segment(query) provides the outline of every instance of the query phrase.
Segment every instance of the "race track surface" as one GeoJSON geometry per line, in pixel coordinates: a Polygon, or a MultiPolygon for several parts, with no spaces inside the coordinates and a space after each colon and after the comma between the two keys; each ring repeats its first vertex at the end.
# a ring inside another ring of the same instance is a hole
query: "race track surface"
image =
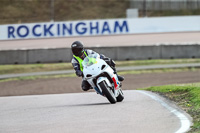
{"type": "Polygon", "coordinates": [[[108,47],[121,46],[135,46],[148,45],[169,44],[174,44],[178,45],[183,44],[193,44],[200,43],[200,32],[188,32],[182,33],[176,32],[178,33],[169,33],[149,34],[137,34],[123,35],[103,36],[83,37],[74,37],[43,39],[34,39],[6,41],[0,41],[0,50],[21,49],[28,49],[49,48],[58,48],[71,47],[71,45],[74,41],[78,40],[83,42],[85,46],[89,47],[102,46],[108,47]]]}
{"type": "Polygon", "coordinates": [[[133,90],[131,91],[124,91],[125,94],[125,98],[123,102],[114,104],[110,104],[107,99],[99,95],[94,92],[84,93],[63,94],[47,95],[41,95],[6,97],[0,97],[0,106],[1,104],[0,113],[0,132],[19,133],[34,133],[38,132],[47,133],[61,133],[65,132],[72,133],[100,133],[98,132],[119,133],[123,132],[126,133],[173,133],[181,131],[186,131],[190,125],[190,122],[186,116],[173,105],[167,101],[159,99],[161,98],[154,94],[133,90]],[[178,118],[174,112],[180,113],[183,117],[178,118]],[[151,98],[155,96],[158,100],[151,98]],[[165,107],[170,107],[171,110],[165,107]]]}

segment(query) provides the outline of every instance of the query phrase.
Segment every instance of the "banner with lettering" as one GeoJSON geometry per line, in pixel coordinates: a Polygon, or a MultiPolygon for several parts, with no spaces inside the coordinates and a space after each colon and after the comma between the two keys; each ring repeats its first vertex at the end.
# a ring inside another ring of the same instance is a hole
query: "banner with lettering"
{"type": "Polygon", "coordinates": [[[8,40],[20,39],[43,38],[62,37],[85,36],[91,36],[106,35],[129,34],[148,33],[171,32],[179,32],[196,31],[200,31],[200,16],[185,16],[183,17],[164,17],[144,18],[122,19],[113,19],[93,20],[73,21],[57,22],[35,23],[16,24],[4,25],[0,25],[0,40],[8,40]]]}

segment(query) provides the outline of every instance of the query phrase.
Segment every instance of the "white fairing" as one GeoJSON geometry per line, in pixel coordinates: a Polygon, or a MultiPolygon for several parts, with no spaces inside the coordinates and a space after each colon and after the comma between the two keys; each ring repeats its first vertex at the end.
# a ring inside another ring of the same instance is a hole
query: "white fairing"
{"type": "Polygon", "coordinates": [[[99,85],[103,80],[109,88],[113,91],[115,97],[117,97],[119,95],[120,85],[120,81],[119,83],[116,73],[115,75],[113,70],[104,60],[100,59],[100,57],[99,55],[95,53],[95,54],[88,55],[83,61],[82,63],[83,67],[84,80],[87,80],[91,86],[95,89],[97,93],[103,95],[101,87],[99,85]]]}

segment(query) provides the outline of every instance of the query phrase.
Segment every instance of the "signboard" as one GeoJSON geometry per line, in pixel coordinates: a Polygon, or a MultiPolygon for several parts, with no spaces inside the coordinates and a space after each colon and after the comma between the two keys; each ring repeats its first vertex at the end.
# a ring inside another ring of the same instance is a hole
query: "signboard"
{"type": "Polygon", "coordinates": [[[16,24],[4,25],[0,25],[0,40],[9,40],[19,39],[42,38],[63,37],[86,36],[111,35],[122,34],[127,34],[148,33],[171,32],[179,32],[196,31],[200,31],[200,16],[186,16],[184,17],[166,17],[144,18],[121,19],[112,19],[94,20],[76,21],[56,22],[38,23],[16,24]]]}

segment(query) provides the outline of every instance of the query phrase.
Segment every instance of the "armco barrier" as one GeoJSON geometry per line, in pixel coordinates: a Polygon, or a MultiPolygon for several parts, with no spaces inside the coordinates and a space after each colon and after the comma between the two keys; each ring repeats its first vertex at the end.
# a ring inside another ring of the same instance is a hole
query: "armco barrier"
{"type": "Polygon", "coordinates": [[[117,57],[118,53],[117,49],[119,48],[117,47],[91,47],[87,49],[91,49],[99,53],[111,58],[115,60],[119,59],[117,57]]]}
{"type": "Polygon", "coordinates": [[[63,62],[68,62],[70,61],[72,57],[71,50],[66,48],[59,48],[55,49],[38,49],[28,50],[27,55],[27,63],[46,63],[63,62]]]}
{"type": "Polygon", "coordinates": [[[160,58],[160,46],[136,46],[132,47],[130,46],[128,47],[118,47],[117,50],[117,60],[130,60],[151,59],[156,59],[160,58]]]}
{"type": "Polygon", "coordinates": [[[196,44],[196,45],[194,44],[192,45],[180,45],[182,46],[176,45],[160,45],[161,49],[161,52],[162,54],[160,58],[165,59],[167,59],[172,58],[170,59],[177,58],[200,58],[200,45],[196,44]]]}
{"type": "MultiPolygon", "coordinates": [[[[115,60],[132,60],[153,59],[159,59],[190,58],[200,58],[200,46],[199,44],[195,44],[191,45],[164,45],[142,46],[131,46],[109,47],[89,47],[89,49],[91,49],[115,60]]],[[[0,64],[26,64],[43,63],[47,63],[66,62],[70,62],[72,57],[71,49],[69,48],[61,48],[53,49],[55,48],[51,48],[49,49],[30,49],[24,50],[4,50],[0,51],[0,64]]]]}
{"type": "Polygon", "coordinates": [[[0,51],[0,64],[26,64],[27,62],[27,50],[2,50],[4,51],[0,51]]]}

